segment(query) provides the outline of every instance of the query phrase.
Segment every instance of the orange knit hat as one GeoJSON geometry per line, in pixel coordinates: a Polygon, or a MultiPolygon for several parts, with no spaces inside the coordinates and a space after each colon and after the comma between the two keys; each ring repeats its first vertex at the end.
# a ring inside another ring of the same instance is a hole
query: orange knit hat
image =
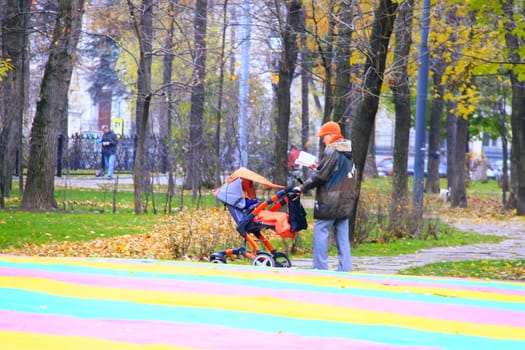
{"type": "Polygon", "coordinates": [[[337,135],[341,134],[340,128],[338,123],[331,121],[329,121],[322,125],[319,131],[316,135],[318,137],[322,137],[329,134],[335,134],[337,135]]]}

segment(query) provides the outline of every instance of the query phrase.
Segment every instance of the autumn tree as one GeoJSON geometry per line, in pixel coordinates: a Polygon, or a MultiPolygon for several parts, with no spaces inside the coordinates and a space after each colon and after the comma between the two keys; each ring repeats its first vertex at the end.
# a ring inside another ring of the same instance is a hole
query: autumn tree
{"type": "Polygon", "coordinates": [[[139,60],[136,87],[137,86],[136,108],[137,142],[133,176],[134,178],[134,197],[135,213],[140,214],[144,212],[142,197],[144,190],[147,189],[147,174],[146,140],[148,124],[150,113],[150,106],[152,98],[151,83],[151,77],[153,30],[153,0],[143,0],[138,8],[131,0],[127,1],[129,7],[131,19],[133,20],[133,26],[139,45],[139,60]]]}
{"type": "Polygon", "coordinates": [[[403,230],[403,226],[408,218],[407,214],[409,205],[408,200],[408,178],[407,171],[409,142],[411,119],[411,108],[410,87],[408,69],[412,39],[412,33],[413,11],[414,1],[408,0],[402,2],[398,7],[398,12],[396,17],[394,26],[395,40],[393,63],[389,73],[389,78],[390,85],[393,95],[393,100],[395,108],[395,127],[393,157],[394,161],[394,168],[392,189],[390,211],[390,221],[389,228],[399,236],[403,230]]]}
{"type": "Polygon", "coordinates": [[[447,29],[445,25],[438,25],[444,22],[444,8],[443,4],[438,4],[432,8],[432,18],[434,22],[433,29],[430,33],[429,38],[430,46],[432,50],[430,54],[431,88],[431,104],[429,122],[429,136],[427,160],[428,158],[427,177],[425,187],[425,193],[439,193],[440,189],[440,182],[439,165],[444,157],[441,153],[442,132],[445,85],[443,82],[443,78],[447,64],[450,60],[446,60],[448,47],[442,42],[447,29]]]}
{"type": "Polygon", "coordinates": [[[295,0],[285,1],[286,11],[286,16],[280,28],[283,46],[281,58],[279,66],[279,80],[277,90],[277,113],[275,117],[275,141],[274,145],[275,168],[274,181],[277,183],[286,183],[287,175],[287,170],[286,166],[288,146],[290,117],[291,95],[290,90],[296,66],[298,51],[298,33],[302,32],[301,24],[302,6],[302,2],[295,0]]]}
{"type": "Polygon", "coordinates": [[[386,61],[389,50],[389,43],[393,30],[397,5],[393,2],[389,0],[380,0],[374,13],[375,14],[370,37],[370,46],[366,48],[366,63],[364,67],[362,89],[365,93],[360,101],[357,113],[352,124],[351,136],[353,147],[353,156],[357,171],[357,183],[353,214],[351,218],[351,232],[354,231],[357,206],[359,198],[361,181],[367,153],[370,136],[374,125],[383,83],[386,61]]]}
{"type": "Polygon", "coordinates": [[[172,1],[167,6],[168,15],[170,14],[166,28],[166,34],[164,46],[165,54],[163,59],[162,82],[165,90],[163,93],[165,99],[161,113],[161,130],[161,136],[164,142],[163,147],[164,147],[162,156],[164,157],[163,166],[165,167],[163,170],[168,173],[168,189],[166,212],[171,212],[171,201],[175,191],[175,182],[173,169],[172,152],[173,141],[172,130],[172,116],[173,110],[171,106],[173,95],[173,90],[171,84],[171,80],[173,72],[173,65],[174,55],[173,50],[174,42],[175,20],[175,7],[172,1]]]}
{"type": "MultiPolygon", "coordinates": [[[[331,110],[332,115],[331,119],[340,122],[343,126],[344,134],[347,135],[348,133],[345,126],[349,124],[350,111],[351,107],[347,94],[351,89],[351,69],[350,62],[353,48],[351,42],[354,29],[351,24],[356,15],[351,1],[343,0],[338,6],[339,8],[338,17],[335,22],[336,30],[336,48],[334,56],[335,74],[335,83],[333,89],[332,105],[331,110]]],[[[332,90],[331,84],[324,86],[332,90]]],[[[322,119],[324,121],[326,117],[326,111],[322,119]]],[[[330,91],[327,96],[331,96],[330,91]]]]}
{"type": "Polygon", "coordinates": [[[22,1],[8,0],[3,6],[0,22],[2,23],[2,57],[7,58],[0,63],[0,88],[2,97],[0,101],[0,207],[4,207],[4,198],[9,196],[12,185],[12,176],[17,170],[20,174],[20,169],[16,169],[16,156],[21,157],[22,153],[21,143],[22,137],[22,125],[26,98],[27,54],[28,30],[31,1],[27,0],[22,1]]]}
{"type": "Polygon", "coordinates": [[[513,167],[511,167],[511,196],[515,201],[517,212],[518,215],[525,216],[525,127],[523,120],[525,113],[525,74],[520,64],[524,47],[523,40],[525,33],[520,25],[525,17],[525,6],[515,10],[514,1],[502,1],[502,11],[504,16],[502,22],[505,33],[504,37],[508,48],[508,56],[511,66],[509,72],[512,90],[512,99],[511,103],[512,109],[511,115],[512,135],[511,148],[512,146],[511,157],[513,167]]]}
{"type": "MultiPolygon", "coordinates": [[[[334,0],[329,0],[320,4],[312,0],[308,9],[310,16],[308,23],[311,23],[308,29],[315,48],[313,54],[316,59],[318,67],[322,70],[322,77],[324,101],[322,123],[329,121],[331,119],[334,102],[334,86],[335,50],[336,52],[335,43],[337,39],[341,45],[342,50],[338,64],[342,64],[339,73],[343,74],[337,79],[342,79],[337,83],[345,85],[343,81],[348,73],[345,64],[348,66],[348,62],[345,63],[342,57],[349,53],[349,49],[348,44],[352,35],[350,23],[352,18],[352,7],[350,3],[339,3],[334,0]],[[347,32],[336,38],[336,29],[343,30],[347,32]],[[342,11],[344,18],[339,18],[339,11],[342,11]],[[344,40],[347,40],[346,47],[344,40]]],[[[337,121],[342,121],[339,114],[337,121]]],[[[341,90],[337,92],[341,95],[341,90]]]]}
{"type": "Polygon", "coordinates": [[[68,91],[73,69],[75,50],[80,36],[82,20],[84,9],[84,0],[73,0],[69,1],[61,0],[59,4],[49,55],[41,85],[40,95],[31,132],[29,163],[27,174],[27,184],[21,204],[22,208],[27,209],[47,210],[54,209],[57,205],[54,196],[54,178],[56,161],[58,138],[61,131],[61,123],[68,110],[68,91]]]}
{"type": "Polygon", "coordinates": [[[194,30],[193,71],[191,97],[190,126],[190,142],[191,142],[189,166],[192,192],[192,199],[196,200],[198,196],[202,179],[201,174],[201,170],[204,164],[201,161],[204,149],[203,145],[204,135],[203,129],[204,125],[203,117],[204,115],[205,91],[206,59],[207,6],[207,0],[196,0],[194,19],[194,30]]]}

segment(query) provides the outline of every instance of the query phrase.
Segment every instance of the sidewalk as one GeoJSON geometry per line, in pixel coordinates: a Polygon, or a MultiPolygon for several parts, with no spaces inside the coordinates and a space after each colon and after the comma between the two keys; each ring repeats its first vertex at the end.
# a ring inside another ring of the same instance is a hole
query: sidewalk
{"type": "MultiPolygon", "coordinates": [[[[133,176],[128,174],[124,175],[116,174],[113,180],[108,180],[107,177],[83,177],[69,176],[65,175],[61,177],[55,177],[55,186],[62,187],[88,188],[95,189],[99,188],[103,186],[112,186],[118,182],[118,185],[133,185],[133,176]]],[[[168,185],[168,174],[156,174],[153,180],[153,184],[159,184],[168,185]]],[[[176,180],[177,184],[181,184],[183,179],[177,178],[176,180]]]]}
{"type": "MultiPolygon", "coordinates": [[[[477,244],[453,247],[440,247],[423,250],[415,254],[408,254],[396,256],[362,257],[352,257],[352,263],[354,271],[358,271],[385,274],[395,274],[399,271],[408,267],[419,266],[437,262],[447,262],[469,260],[525,259],[525,221],[496,221],[488,223],[478,223],[477,220],[460,219],[448,222],[449,224],[463,231],[470,231],[482,234],[490,234],[508,237],[498,244],[477,244]]],[[[294,259],[292,265],[299,268],[312,268],[311,259],[294,259]]],[[[330,269],[337,269],[337,256],[329,258],[330,269]]]]}

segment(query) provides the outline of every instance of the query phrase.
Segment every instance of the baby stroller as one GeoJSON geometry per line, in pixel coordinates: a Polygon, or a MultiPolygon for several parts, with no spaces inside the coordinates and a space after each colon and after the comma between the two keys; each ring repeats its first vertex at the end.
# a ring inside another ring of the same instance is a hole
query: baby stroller
{"type": "Polygon", "coordinates": [[[300,194],[293,190],[293,185],[284,188],[271,182],[258,174],[245,168],[241,168],[230,175],[225,184],[216,191],[215,195],[227,208],[237,224],[236,229],[243,239],[242,245],[237,248],[222,250],[211,254],[210,261],[214,263],[227,263],[227,257],[232,255],[241,256],[251,259],[253,266],[284,267],[291,267],[291,261],[285,253],[276,250],[265,236],[260,231],[264,229],[273,229],[277,235],[286,238],[293,238],[301,230],[307,228],[306,213],[300,202],[300,194]],[[264,201],[256,200],[254,182],[267,188],[278,189],[276,193],[264,201]],[[268,250],[268,252],[261,249],[257,244],[256,239],[268,250]],[[288,208],[287,212],[277,210],[284,207],[288,208]],[[246,249],[248,244],[250,249],[246,249]]]}

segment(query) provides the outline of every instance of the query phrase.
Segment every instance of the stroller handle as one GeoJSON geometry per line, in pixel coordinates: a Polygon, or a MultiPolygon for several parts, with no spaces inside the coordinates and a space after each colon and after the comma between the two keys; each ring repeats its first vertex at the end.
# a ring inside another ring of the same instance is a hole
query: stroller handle
{"type": "Polygon", "coordinates": [[[293,200],[301,195],[301,192],[295,189],[296,187],[296,186],[292,184],[288,186],[283,190],[282,190],[289,198],[293,200]]]}

